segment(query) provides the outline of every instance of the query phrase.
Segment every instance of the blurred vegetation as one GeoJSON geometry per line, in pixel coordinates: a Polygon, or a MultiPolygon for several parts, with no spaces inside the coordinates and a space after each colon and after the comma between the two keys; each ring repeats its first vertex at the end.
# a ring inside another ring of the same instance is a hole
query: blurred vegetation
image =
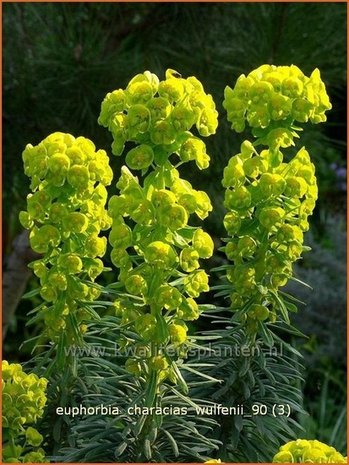
{"type": "MultiPolygon", "coordinates": [[[[210,168],[198,176],[195,169],[185,173],[196,188],[206,189],[214,203],[214,212],[206,222],[206,229],[218,239],[224,233],[220,222],[223,215],[221,180],[222,170],[229,157],[238,151],[243,136],[231,132],[222,107],[224,85],[233,86],[238,76],[266,63],[281,65],[296,64],[307,75],[318,66],[333,105],[326,124],[305,129],[302,141],[311,154],[316,165],[320,191],[319,202],[313,219],[311,244],[314,249],[298,267],[301,279],[313,285],[316,291],[303,297],[309,304],[305,311],[302,307],[296,323],[309,336],[307,365],[319,367],[326,373],[321,378],[310,369],[306,392],[313,421],[320,426],[306,424],[307,430],[318,434],[325,417],[332,419],[326,430],[336,431],[336,416],[341,418],[345,394],[329,376],[334,376],[343,383],[345,364],[345,344],[336,344],[341,336],[345,341],[345,230],[342,219],[345,214],[346,178],[346,5],[342,3],[171,3],[8,3],[3,5],[3,118],[3,227],[4,253],[10,253],[13,239],[21,231],[17,213],[23,208],[29,183],[23,173],[21,154],[27,143],[36,144],[49,133],[58,130],[92,138],[98,147],[109,151],[111,141],[108,132],[97,125],[100,103],[107,92],[126,85],[131,76],[148,69],[162,77],[167,68],[174,68],[184,76],[196,75],[213,96],[220,114],[220,124],[217,136],[206,142],[212,159],[210,168]],[[313,390],[310,376],[316,378],[316,386],[313,390]],[[342,223],[340,234],[332,231],[342,223]],[[314,414],[317,405],[321,414],[314,414]],[[330,407],[332,414],[325,414],[330,407]]],[[[17,348],[23,339],[31,336],[33,330],[25,329],[29,301],[23,301],[5,343],[5,355],[16,357],[17,348]]],[[[114,156],[112,162],[116,177],[122,161],[114,156]]]]}
{"type": "Polygon", "coordinates": [[[346,317],[346,236],[345,219],[338,214],[329,216],[324,220],[321,235],[309,232],[307,236],[307,243],[312,249],[295,268],[295,276],[310,285],[312,289],[297,285],[293,282],[287,286],[287,291],[295,295],[307,305],[300,308],[293,321],[295,326],[301,330],[309,338],[294,341],[294,345],[301,351],[305,358],[305,365],[307,369],[306,382],[304,388],[305,409],[309,412],[310,416],[301,418],[300,423],[304,428],[309,439],[315,438],[332,445],[345,454],[346,450],[346,408],[345,404],[346,392],[346,356],[347,340],[346,317]]]}

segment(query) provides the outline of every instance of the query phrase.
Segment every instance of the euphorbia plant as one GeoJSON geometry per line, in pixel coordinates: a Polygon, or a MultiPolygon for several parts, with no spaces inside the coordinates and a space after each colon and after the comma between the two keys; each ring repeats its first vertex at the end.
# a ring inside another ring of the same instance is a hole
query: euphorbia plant
{"type": "Polygon", "coordinates": [[[224,103],[232,129],[240,133],[247,123],[251,128],[255,141],[244,140],[240,153],[232,157],[224,171],[223,185],[226,189],[224,206],[229,210],[224,219],[224,225],[230,237],[224,249],[227,257],[234,264],[227,269],[227,277],[231,285],[231,307],[236,313],[236,318],[245,324],[248,334],[253,335],[260,329],[268,339],[268,333],[262,321],[276,322],[278,314],[289,323],[288,310],[295,311],[294,304],[283,296],[279,291],[293,275],[292,265],[307,248],[303,244],[303,233],[309,229],[308,217],[313,211],[318,193],[314,166],[307,151],[303,146],[288,162],[284,155],[285,149],[295,145],[294,139],[299,137],[297,132],[303,130],[296,124],[308,122],[319,123],[326,120],[325,111],[330,109],[331,105],[319,72],[315,70],[309,79],[296,67],[263,65],[246,76],[240,76],[234,88],[226,87],[224,103]],[[259,146],[265,147],[258,151],[259,146]]]}
{"type": "MultiPolygon", "coordinates": [[[[144,405],[150,407],[158,404],[157,397],[161,394],[160,385],[166,379],[188,391],[178,364],[190,346],[187,336],[187,321],[197,320],[201,311],[195,300],[201,293],[209,290],[207,273],[200,268],[200,259],[208,259],[213,254],[213,240],[202,228],[189,225],[190,215],[194,214],[203,220],[213,208],[206,192],[194,190],[188,181],[182,179],[177,168],[183,163],[194,161],[200,170],[208,168],[210,159],[203,141],[190,131],[195,125],[199,136],[208,136],[214,133],[217,127],[217,112],[211,96],[205,93],[201,83],[194,76],[184,79],[175,71],[168,69],[165,80],[161,81],[149,72],[135,76],[124,90],[120,89],[108,94],[103,102],[99,122],[110,130],[114,139],[112,150],[115,155],[122,155],[124,143],[132,143],[125,157],[127,166],[122,166],[120,179],[117,184],[120,194],[112,197],[109,202],[109,214],[113,220],[109,241],[112,247],[111,260],[119,270],[120,291],[126,293],[114,302],[122,327],[135,333],[135,338],[125,337],[118,341],[124,349],[133,348],[133,355],[126,360],[126,369],[144,381],[145,396],[144,405]],[[141,172],[143,179],[139,180],[130,170],[141,172]]],[[[150,426],[146,423],[144,429],[149,433],[150,426]]]]}
{"type": "Polygon", "coordinates": [[[254,141],[245,140],[241,145],[240,152],[232,157],[224,171],[223,185],[226,189],[224,205],[228,211],[223,221],[228,234],[223,249],[229,262],[217,269],[224,282],[216,286],[217,296],[227,300],[227,307],[217,309],[221,315],[219,319],[220,326],[206,332],[207,336],[215,335],[219,339],[214,344],[215,353],[207,359],[211,367],[202,369],[207,374],[224,380],[223,386],[194,390],[196,394],[229,406],[243,405],[245,413],[232,416],[220,416],[216,437],[223,442],[217,457],[227,461],[268,461],[284,436],[295,437],[300,429],[295,420],[302,411],[299,384],[303,379],[299,353],[283,338],[283,331],[302,335],[290,325],[288,311],[296,311],[297,299],[283,291],[282,287],[293,277],[292,265],[307,248],[303,246],[303,234],[309,227],[308,216],[314,209],[317,191],[314,167],[305,148],[301,148],[290,160],[285,157],[300,129],[296,122],[322,122],[325,118],[324,112],[331,107],[317,69],[309,79],[296,67],[279,67],[264,65],[246,76],[240,76],[234,89],[226,88],[224,104],[233,129],[241,133],[247,124],[252,127],[254,141]],[[232,356],[236,347],[245,349],[245,357],[240,349],[232,356]],[[264,409],[266,417],[261,418],[260,408],[264,409]],[[278,105],[283,102],[282,112],[278,105]],[[260,151],[259,145],[267,146],[260,151]]]}
{"type": "Polygon", "coordinates": [[[29,265],[40,280],[40,295],[45,302],[37,308],[33,321],[44,320],[45,335],[58,345],[57,356],[61,355],[59,362],[63,363],[63,348],[73,344],[82,345],[82,335],[86,329],[82,322],[92,311],[88,304],[99,296],[100,292],[93,284],[94,280],[103,270],[104,265],[101,260],[106,250],[106,237],[100,237],[101,230],[109,229],[111,221],[104,207],[107,199],[106,187],[111,183],[113,175],[106,152],[102,150],[97,151],[92,141],[82,137],[75,138],[71,135],[57,132],[50,135],[36,146],[28,144],[23,153],[25,174],[30,177],[32,193],[27,196],[27,211],[20,212],[20,220],[23,226],[30,231],[29,238],[32,249],[43,256],[29,265]]]}
{"type": "Polygon", "coordinates": [[[161,81],[149,72],[135,76],[124,90],[120,89],[108,94],[103,102],[99,122],[110,130],[114,139],[112,149],[114,154],[120,155],[124,143],[131,142],[134,146],[128,150],[120,178],[117,184],[120,194],[112,197],[109,202],[109,214],[113,220],[109,241],[112,247],[111,260],[119,270],[119,279],[128,295],[116,300],[115,304],[122,323],[131,328],[138,336],[136,347],[146,348],[146,355],[129,358],[126,363],[128,369],[138,375],[146,373],[154,392],[149,393],[149,401],[153,402],[158,383],[167,377],[176,383],[183,381],[174,359],[166,355],[166,344],[180,348],[187,340],[187,327],[185,322],[195,320],[199,317],[199,308],[194,299],[209,289],[207,274],[200,267],[199,259],[209,258],[213,252],[213,242],[209,235],[200,228],[191,227],[188,223],[191,213],[203,220],[213,208],[206,193],[193,189],[189,182],[181,179],[177,166],[194,160],[199,169],[207,168],[210,160],[204,142],[190,131],[194,124],[200,136],[207,136],[215,132],[217,125],[217,113],[211,96],[205,93],[201,84],[194,76],[184,79],[175,71],[167,70],[165,80],[161,81]],[[141,171],[144,177],[142,183],[130,171],[141,171]]]}
{"type": "Polygon", "coordinates": [[[314,166],[306,149],[301,147],[289,161],[284,156],[285,149],[293,146],[299,130],[298,123],[325,121],[325,113],[331,106],[317,69],[308,79],[297,67],[265,65],[238,79],[234,89],[226,87],[224,105],[233,129],[239,133],[250,125],[254,139],[242,142],[240,153],[233,156],[224,171],[225,205],[227,212],[223,221],[228,234],[224,247],[227,263],[218,270],[225,282],[216,288],[229,303],[227,307],[200,305],[195,300],[210,289],[208,276],[200,263],[213,255],[213,240],[200,226],[190,226],[191,214],[203,221],[212,209],[209,197],[182,178],[180,165],[193,161],[199,170],[208,168],[210,159],[202,138],[216,133],[218,115],[212,98],[195,77],[183,78],[175,70],[167,70],[164,81],[148,71],[133,77],[126,88],[109,92],[103,101],[98,121],[113,135],[112,152],[119,157],[125,155],[116,194],[110,198],[106,212],[107,190],[113,176],[105,152],[96,150],[91,141],[60,133],[53,134],[36,147],[28,146],[23,154],[26,172],[32,179],[27,212],[21,212],[21,223],[30,230],[31,245],[42,257],[31,266],[41,281],[41,295],[44,300],[34,320],[42,318],[62,364],[62,347],[73,344],[116,343],[121,352],[111,360],[103,358],[75,361],[76,368],[69,393],[72,403],[82,402],[76,387],[83,386],[86,405],[95,405],[102,400],[121,408],[116,418],[102,416],[87,418],[67,426],[69,439],[56,438],[56,458],[65,461],[203,461],[215,455],[222,460],[269,460],[286,436],[292,436],[291,423],[296,428],[298,423],[285,417],[245,419],[243,415],[203,417],[194,412],[198,404],[240,404],[250,407],[264,403],[267,409],[288,402],[296,412],[301,410],[299,388],[289,380],[302,378],[297,351],[284,342],[278,331],[283,328],[296,332],[289,324],[288,311],[295,311],[295,299],[280,290],[292,276],[292,265],[304,252],[303,238],[317,195],[314,166]],[[223,350],[238,345],[251,347],[262,342],[267,346],[276,345],[287,352],[277,359],[265,354],[236,360],[223,350]],[[104,269],[101,259],[106,251],[106,238],[100,231],[109,229],[110,257],[118,280],[103,287],[93,282],[104,269]],[[211,332],[190,336],[187,324],[205,313],[219,320],[211,324],[211,332]],[[175,405],[185,413],[178,416],[161,414],[162,408],[175,405]],[[204,349],[205,355],[214,353],[203,362],[188,351],[193,348],[204,349]],[[136,406],[148,408],[147,412],[135,417],[127,409],[136,406]],[[105,305],[110,309],[98,315],[95,310],[105,305]],[[104,300],[96,301],[102,291],[104,300]]]}

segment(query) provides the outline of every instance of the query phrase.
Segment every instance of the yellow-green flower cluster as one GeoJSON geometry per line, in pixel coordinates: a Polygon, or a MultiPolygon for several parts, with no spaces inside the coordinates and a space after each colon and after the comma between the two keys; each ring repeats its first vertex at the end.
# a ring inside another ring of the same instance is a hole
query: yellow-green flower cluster
{"type": "Polygon", "coordinates": [[[39,448],[43,440],[42,436],[36,429],[29,425],[34,423],[42,416],[47,399],[45,394],[47,382],[46,378],[39,378],[34,374],[26,374],[22,369],[21,364],[10,364],[6,361],[2,361],[2,410],[3,414],[2,419],[4,444],[3,451],[3,460],[5,463],[34,462],[38,463],[45,462],[45,453],[43,449],[39,448]]]}
{"type": "Polygon", "coordinates": [[[232,157],[224,171],[223,186],[227,188],[224,204],[228,211],[224,219],[224,225],[230,237],[225,247],[227,258],[234,263],[227,272],[227,276],[234,289],[231,295],[233,309],[242,308],[248,301],[253,302],[246,315],[253,320],[275,319],[273,294],[269,294],[267,290],[276,291],[280,286],[284,286],[292,275],[292,263],[299,259],[303,251],[303,233],[309,229],[308,217],[313,211],[317,197],[317,187],[314,167],[307,152],[303,146],[290,162],[275,165],[274,154],[271,150],[262,150],[259,154],[250,142],[244,141],[240,153],[232,157]]]}
{"type": "Polygon", "coordinates": [[[126,162],[130,169],[139,170],[147,169],[151,164],[160,166],[166,161],[169,155],[176,153],[182,161],[194,160],[199,169],[204,169],[208,167],[210,158],[206,151],[205,144],[190,132],[191,128],[195,126],[200,136],[208,136],[215,133],[218,123],[217,112],[211,95],[205,93],[202,84],[193,76],[184,79],[176,71],[168,69],[166,73],[166,79],[160,82],[157,76],[147,71],[137,75],[130,81],[125,90],[119,89],[107,94],[102,104],[98,123],[109,129],[113,136],[112,152],[116,155],[121,155],[127,141],[132,141],[138,145],[127,153],[126,162]]]}
{"type": "Polygon", "coordinates": [[[309,78],[296,66],[285,66],[263,65],[246,75],[241,75],[237,80],[233,90],[228,85],[225,89],[225,98],[223,104],[228,114],[228,121],[232,123],[232,128],[237,132],[242,132],[245,128],[246,120],[250,127],[255,128],[279,127],[291,125],[294,121],[303,123],[309,120],[313,123],[318,123],[326,121],[325,112],[332,107],[318,69],[314,70],[309,78]]]}
{"type": "Polygon", "coordinates": [[[278,288],[284,286],[292,275],[292,265],[307,248],[303,247],[303,233],[309,229],[308,216],[313,213],[318,193],[314,166],[306,149],[302,147],[289,162],[284,162],[283,149],[294,145],[293,138],[298,136],[293,121],[305,122],[309,120],[316,123],[326,120],[325,111],[332,108],[318,69],[308,78],[296,67],[263,65],[246,76],[241,75],[233,89],[226,87],[224,105],[228,113],[228,119],[237,133],[244,130],[246,121],[253,128],[252,132],[257,139],[254,144],[247,140],[242,143],[240,153],[232,157],[224,171],[223,185],[226,189],[224,204],[228,211],[224,219],[224,225],[230,237],[224,249],[228,259],[234,263],[227,269],[227,278],[232,283],[231,308],[241,312],[241,319],[252,333],[256,332],[260,321],[268,320],[275,321],[278,307],[285,318],[286,308],[278,294],[278,288]],[[268,148],[257,153],[257,145],[264,145],[268,148]]]}
{"type": "Polygon", "coordinates": [[[318,464],[325,463],[334,463],[338,464],[343,463],[347,463],[347,458],[341,454],[333,447],[327,445],[317,440],[312,440],[298,439],[298,440],[289,442],[286,444],[280,447],[279,452],[273,457],[273,463],[314,463],[318,464]]]}
{"type": "MultiPolygon", "coordinates": [[[[169,334],[173,343],[179,345],[186,341],[186,327],[182,322],[197,319],[199,315],[199,309],[193,298],[208,290],[208,276],[200,267],[199,259],[212,257],[213,251],[213,242],[210,236],[200,228],[195,228],[188,226],[189,215],[194,212],[204,218],[212,208],[208,196],[203,192],[195,191],[187,182],[180,179],[177,170],[169,164],[152,173],[144,180],[144,186],[140,185],[139,180],[124,166],[117,186],[120,190],[120,195],[111,197],[109,204],[109,213],[113,220],[109,241],[112,247],[111,258],[114,265],[120,269],[119,278],[128,293],[142,298],[145,308],[156,308],[158,313],[166,312],[172,322],[169,328],[169,334]],[[167,282],[175,276],[180,276],[180,284],[174,286],[167,282]],[[167,168],[170,173],[164,174],[167,168]]],[[[135,329],[146,343],[156,338],[159,328],[156,317],[127,304],[126,300],[117,300],[116,305],[124,323],[135,322],[135,329]]]]}
{"type": "Polygon", "coordinates": [[[100,237],[100,231],[110,228],[111,220],[105,208],[107,197],[106,186],[111,183],[113,175],[106,152],[102,150],[97,151],[93,143],[84,137],[73,137],[72,135],[56,132],[46,138],[36,146],[27,145],[23,153],[25,172],[31,179],[32,193],[27,196],[27,210],[20,212],[20,221],[30,232],[29,238],[32,249],[44,257],[30,264],[35,274],[40,278],[41,296],[48,304],[42,311],[51,338],[65,329],[68,315],[78,309],[78,300],[92,300],[98,296],[98,290],[83,283],[82,279],[92,282],[103,270],[103,264],[100,258],[105,254],[107,242],[106,237],[100,237]]]}
{"type": "MultiPolygon", "coordinates": [[[[169,158],[175,153],[179,164],[194,160],[199,169],[207,168],[210,160],[204,142],[190,131],[194,125],[200,137],[214,134],[218,124],[217,113],[212,97],[205,93],[201,84],[194,76],[184,79],[175,71],[167,69],[165,81],[161,81],[148,71],[133,78],[124,91],[120,89],[108,94],[103,102],[99,122],[111,131],[114,139],[112,147],[114,154],[121,155],[126,142],[131,142],[135,145],[125,156],[127,167],[123,165],[117,187],[120,193],[110,199],[108,211],[113,220],[109,241],[112,247],[111,258],[114,265],[120,269],[119,279],[127,293],[138,298],[140,303],[136,307],[128,299],[120,298],[115,303],[116,310],[121,317],[122,324],[131,326],[138,335],[142,346],[152,343],[162,343],[180,347],[186,342],[188,329],[185,322],[198,319],[200,309],[194,299],[209,290],[207,274],[200,267],[200,259],[209,258],[213,252],[213,240],[202,229],[189,226],[189,216],[194,213],[203,220],[213,208],[206,192],[195,190],[189,182],[181,179],[179,172],[172,164],[169,158]],[[142,170],[143,176],[149,168],[153,169],[141,183],[129,170],[142,170]]],[[[129,359],[126,364],[127,369],[137,375],[146,369],[161,371],[162,375],[172,377],[164,354],[148,352],[145,369],[142,357],[129,359]]]]}

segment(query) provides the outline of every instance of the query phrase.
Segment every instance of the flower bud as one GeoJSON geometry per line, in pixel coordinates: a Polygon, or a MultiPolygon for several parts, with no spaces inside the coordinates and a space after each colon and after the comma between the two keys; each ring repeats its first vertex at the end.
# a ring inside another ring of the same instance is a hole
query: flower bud
{"type": "Polygon", "coordinates": [[[38,253],[46,253],[49,247],[53,248],[58,246],[61,240],[60,234],[57,228],[53,226],[49,225],[45,225],[39,228],[34,227],[31,232],[29,237],[31,246],[34,251],[38,253]]]}
{"type": "Polygon", "coordinates": [[[125,369],[130,373],[136,376],[140,376],[142,372],[142,369],[140,363],[135,359],[130,358],[126,360],[125,365],[125,369]]]}
{"type": "Polygon", "coordinates": [[[180,265],[184,271],[189,272],[193,271],[198,268],[200,267],[199,260],[198,262],[199,257],[199,253],[192,247],[187,247],[182,250],[180,254],[180,265]]]}
{"type": "Polygon", "coordinates": [[[176,131],[181,132],[189,130],[195,122],[195,115],[191,108],[182,103],[178,103],[173,109],[171,113],[171,122],[176,131]]]}
{"type": "Polygon", "coordinates": [[[184,93],[184,87],[181,79],[171,78],[164,81],[160,82],[158,91],[160,96],[166,99],[171,103],[180,100],[184,93]]]}
{"type": "Polygon", "coordinates": [[[146,261],[147,262],[160,267],[161,268],[168,268],[172,267],[175,263],[177,259],[176,255],[174,251],[170,245],[165,243],[161,241],[154,241],[147,246],[144,252],[144,256],[146,261]]]}
{"type": "Polygon", "coordinates": [[[21,211],[19,214],[19,220],[22,226],[26,229],[30,229],[34,226],[34,222],[27,211],[21,211]]]}
{"type": "Polygon", "coordinates": [[[201,229],[197,229],[194,234],[192,242],[193,246],[193,247],[198,253],[200,258],[204,258],[206,259],[211,257],[213,253],[214,249],[214,244],[212,239],[209,234],[208,234],[201,229]]]}
{"type": "Polygon", "coordinates": [[[63,223],[65,231],[68,231],[72,233],[81,233],[85,232],[87,228],[89,223],[87,217],[83,213],[77,212],[72,212],[65,216],[63,220],[63,223]]]}
{"type": "Polygon", "coordinates": [[[142,295],[146,294],[147,290],[147,284],[145,280],[141,275],[135,274],[133,275],[132,275],[126,279],[125,284],[126,289],[129,294],[138,295],[142,295]]]}
{"type": "Polygon", "coordinates": [[[295,197],[300,198],[304,196],[307,192],[308,188],[306,181],[301,177],[299,176],[297,177],[293,176],[287,178],[286,181],[285,196],[286,195],[290,197],[295,197]]]}
{"type": "Polygon", "coordinates": [[[136,104],[131,106],[128,111],[127,116],[127,127],[130,135],[132,139],[137,139],[140,135],[144,133],[149,129],[150,123],[150,112],[146,106],[140,104],[136,104]]]}
{"type": "Polygon", "coordinates": [[[137,332],[143,339],[143,340],[147,342],[153,340],[155,336],[156,332],[156,317],[150,314],[145,314],[141,316],[140,316],[138,320],[136,320],[135,324],[135,328],[137,332]]]}
{"type": "Polygon", "coordinates": [[[115,113],[122,112],[125,107],[125,95],[123,90],[119,89],[114,91],[107,94],[101,105],[101,112],[98,119],[98,123],[104,127],[108,127],[111,120],[115,113]]]}
{"type": "Polygon", "coordinates": [[[203,191],[194,191],[194,194],[196,202],[196,207],[195,212],[198,217],[202,220],[204,220],[212,210],[213,209],[211,203],[211,202],[207,194],[203,191]]]}
{"type": "Polygon", "coordinates": [[[34,428],[32,427],[28,427],[26,430],[25,434],[27,443],[32,446],[37,447],[41,444],[43,440],[43,436],[34,428]]]}
{"type": "Polygon", "coordinates": [[[156,295],[156,301],[160,307],[165,308],[169,310],[173,310],[179,307],[182,302],[183,298],[180,292],[175,288],[167,284],[164,284],[157,290],[156,295]]]}
{"type": "Polygon", "coordinates": [[[169,102],[166,98],[158,97],[153,97],[147,104],[147,108],[149,109],[151,116],[151,120],[155,122],[156,121],[163,119],[165,119],[170,115],[171,111],[171,106],[169,102]]]}
{"type": "Polygon", "coordinates": [[[159,218],[162,224],[175,231],[182,228],[186,226],[188,221],[188,215],[186,211],[182,206],[178,205],[170,205],[159,210],[159,218]]]}
{"type": "Polygon", "coordinates": [[[267,197],[274,196],[278,196],[282,194],[285,188],[286,183],[282,176],[280,175],[268,173],[263,173],[260,178],[259,182],[259,186],[262,193],[267,197]]]}
{"type": "Polygon", "coordinates": [[[111,231],[109,235],[109,241],[113,248],[120,248],[125,249],[132,245],[132,232],[129,226],[128,226],[123,222],[113,225],[113,226],[111,231]]]}
{"type": "Polygon", "coordinates": [[[190,297],[199,297],[200,293],[209,291],[208,279],[208,275],[203,270],[194,271],[184,278],[184,288],[187,293],[190,297]]]}
{"type": "Polygon", "coordinates": [[[85,243],[86,255],[93,258],[97,256],[101,257],[104,256],[105,252],[106,252],[107,240],[105,237],[99,237],[95,234],[88,237],[85,243]]]}
{"type": "Polygon", "coordinates": [[[169,366],[167,361],[165,357],[160,355],[159,355],[151,358],[149,362],[149,367],[152,369],[157,371],[164,370],[169,366]]]}
{"type": "Polygon", "coordinates": [[[70,185],[75,188],[79,190],[82,190],[87,188],[89,180],[89,173],[88,168],[82,165],[73,165],[69,170],[67,175],[67,179],[70,185]]]}
{"type": "Polygon", "coordinates": [[[225,201],[224,203],[227,208],[232,209],[241,209],[248,208],[251,204],[251,195],[247,188],[242,186],[233,190],[227,189],[225,196],[225,201]]]}
{"type": "Polygon", "coordinates": [[[263,208],[262,208],[259,214],[259,220],[262,225],[268,230],[280,224],[285,214],[285,212],[282,208],[278,207],[265,207],[263,208]]]}
{"type": "Polygon", "coordinates": [[[225,216],[223,222],[224,226],[228,233],[228,234],[232,236],[236,234],[239,230],[241,226],[241,218],[240,214],[236,211],[229,211],[225,216]]]}
{"type": "Polygon", "coordinates": [[[237,250],[240,256],[245,258],[246,257],[252,257],[255,252],[257,247],[257,243],[256,242],[252,237],[248,236],[244,236],[239,239],[237,246],[237,250]]]}
{"type": "Polygon", "coordinates": [[[154,158],[154,153],[152,149],[149,145],[141,144],[128,152],[126,156],[126,162],[128,166],[132,169],[141,170],[139,169],[144,169],[148,168],[151,164],[154,158]]]}
{"type": "Polygon", "coordinates": [[[152,143],[156,145],[168,145],[172,144],[175,140],[176,136],[176,132],[174,128],[169,120],[162,120],[155,122],[151,130],[151,135],[150,133],[152,143]]]}
{"type": "Polygon", "coordinates": [[[242,161],[239,156],[235,156],[230,159],[227,167],[225,167],[223,172],[224,174],[222,183],[223,187],[235,187],[240,185],[245,179],[245,174],[242,161]]]}
{"type": "Polygon", "coordinates": [[[248,312],[248,316],[251,318],[261,321],[263,321],[267,319],[269,315],[269,311],[268,308],[263,305],[256,304],[252,304],[248,312]]]}
{"type": "Polygon", "coordinates": [[[175,345],[180,345],[184,343],[187,339],[187,329],[185,325],[183,324],[171,324],[169,327],[169,331],[172,343],[175,345]]]}
{"type": "Polygon", "coordinates": [[[58,266],[67,273],[70,274],[75,274],[79,273],[82,269],[83,268],[83,264],[81,258],[76,254],[71,254],[67,253],[69,254],[63,254],[59,256],[58,261],[58,266]]]}

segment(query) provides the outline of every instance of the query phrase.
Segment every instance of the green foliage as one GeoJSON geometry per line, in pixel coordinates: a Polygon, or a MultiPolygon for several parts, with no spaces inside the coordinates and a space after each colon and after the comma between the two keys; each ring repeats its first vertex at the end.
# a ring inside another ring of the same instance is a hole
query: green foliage
{"type": "Polygon", "coordinates": [[[295,329],[278,323],[270,327],[273,340],[273,347],[268,347],[262,337],[257,337],[252,344],[246,339],[246,331],[241,328],[228,317],[222,317],[217,311],[209,315],[215,325],[224,325],[227,329],[215,329],[202,333],[207,337],[217,339],[209,346],[204,360],[206,365],[202,364],[200,371],[205,375],[223,380],[222,385],[198,386],[191,391],[193,395],[204,397],[209,401],[231,407],[239,406],[243,409],[230,416],[220,415],[216,417],[219,424],[214,436],[222,442],[222,446],[214,456],[226,462],[259,463],[268,462],[282,442],[290,438],[296,438],[302,429],[296,418],[298,414],[304,414],[301,404],[302,394],[299,386],[303,378],[303,367],[300,362],[300,354],[294,348],[283,341],[280,335],[285,336],[284,330],[295,331],[295,329]],[[291,410],[291,415],[281,414],[283,408],[291,410]],[[279,415],[275,413],[275,406],[280,406],[279,415]]]}
{"type": "Polygon", "coordinates": [[[304,403],[303,408],[310,414],[300,416],[299,420],[306,433],[301,436],[308,439],[317,439],[332,446],[345,455],[346,447],[346,406],[344,400],[346,396],[345,374],[346,356],[346,264],[345,226],[340,216],[330,216],[323,220],[324,230],[321,235],[321,243],[314,238],[314,230],[310,231],[306,238],[308,244],[312,249],[312,253],[307,255],[304,259],[295,266],[295,273],[298,278],[308,283],[313,289],[297,286],[295,282],[290,282],[287,286],[287,292],[294,294],[300,300],[308,304],[294,317],[293,322],[303,333],[308,335],[309,339],[296,340],[292,343],[300,349],[303,354],[308,373],[303,390],[304,403]]]}
{"type": "Polygon", "coordinates": [[[341,370],[334,372],[332,368],[325,367],[317,370],[312,370],[310,380],[305,384],[304,391],[304,408],[310,413],[307,415],[299,415],[299,421],[305,432],[304,437],[308,439],[317,438],[321,441],[330,444],[343,454],[346,455],[346,415],[347,411],[346,406],[342,406],[342,399],[346,393],[346,389],[341,370]]]}
{"type": "MultiPolygon", "coordinates": [[[[88,374],[84,373],[83,381],[88,387],[88,394],[84,395],[83,406],[96,408],[101,405],[111,406],[120,410],[118,415],[95,414],[72,420],[73,426],[71,432],[73,442],[68,446],[62,447],[54,459],[60,462],[100,462],[174,462],[197,461],[201,462],[219,448],[219,441],[211,438],[212,432],[217,423],[211,418],[199,417],[190,411],[198,402],[200,406],[201,400],[181,394],[171,385],[163,383],[160,395],[152,408],[168,409],[176,414],[146,414],[146,408],[142,403],[144,392],[145,372],[136,378],[120,366],[120,360],[83,358],[78,361],[87,368],[88,374]]],[[[107,328],[108,320],[102,323],[107,328]]]]}

